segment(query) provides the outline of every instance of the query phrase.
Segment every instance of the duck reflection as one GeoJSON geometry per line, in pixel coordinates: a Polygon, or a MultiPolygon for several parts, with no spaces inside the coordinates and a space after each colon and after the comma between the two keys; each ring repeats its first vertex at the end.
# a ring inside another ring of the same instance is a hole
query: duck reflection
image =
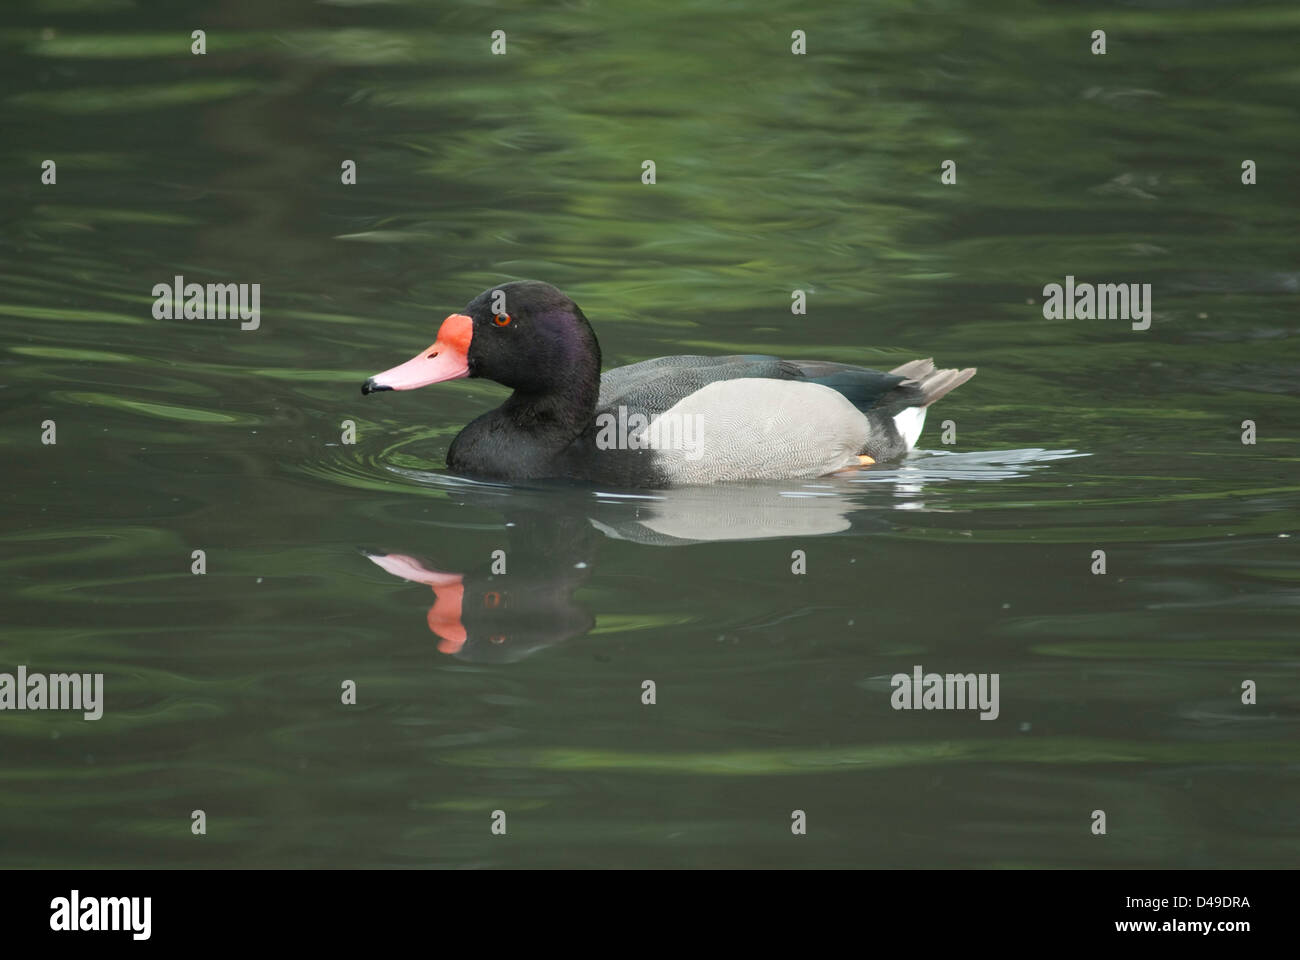
{"type": "MultiPolygon", "coordinates": [[[[415,552],[367,550],[362,554],[389,574],[431,588],[435,598],[425,617],[441,653],[473,662],[515,662],[545,647],[587,634],[595,624],[595,617],[575,600],[576,591],[590,579],[599,542],[605,538],[658,546],[679,546],[693,543],[839,534],[863,528],[863,509],[844,493],[828,486],[793,489],[757,485],[609,494],[563,487],[526,489],[485,487],[456,491],[455,498],[467,506],[494,508],[504,513],[506,537],[502,556],[490,562],[476,561],[475,569],[448,570],[415,552]]],[[[666,558],[656,551],[646,562],[658,566],[666,558]]]]}
{"type": "Polygon", "coordinates": [[[500,556],[463,572],[441,570],[419,557],[407,553],[362,551],[372,562],[394,576],[431,587],[435,598],[426,615],[429,629],[436,637],[439,652],[473,662],[509,662],[519,660],[542,648],[589,632],[596,618],[576,602],[574,594],[591,576],[591,558],[598,535],[582,517],[513,510],[507,524],[509,535],[500,556]]]}
{"type": "MultiPolygon", "coordinates": [[[[598,546],[606,539],[660,547],[716,542],[833,536],[865,536],[894,529],[897,511],[944,511],[950,509],[940,492],[947,482],[999,481],[1023,476],[1054,461],[1080,456],[1076,451],[1035,449],[916,455],[895,467],[812,481],[686,487],[646,491],[604,491],[562,484],[521,486],[480,483],[442,474],[391,468],[394,473],[423,485],[438,487],[460,505],[487,510],[504,518],[507,573],[445,571],[411,551],[365,552],[370,560],[394,576],[431,587],[436,598],[426,617],[440,652],[475,662],[515,661],[547,646],[586,634],[596,620],[575,599],[575,592],[590,579],[598,546]]],[[[644,565],[655,570],[671,558],[665,551],[646,551],[644,565]]]]}
{"type": "Polygon", "coordinates": [[[865,510],[862,504],[849,495],[849,489],[832,481],[820,484],[782,485],[734,485],[672,489],[648,495],[597,494],[594,504],[588,504],[589,522],[606,537],[651,545],[669,546],[708,542],[759,540],[793,536],[804,537],[842,534],[872,526],[884,526],[878,516],[865,510]]]}

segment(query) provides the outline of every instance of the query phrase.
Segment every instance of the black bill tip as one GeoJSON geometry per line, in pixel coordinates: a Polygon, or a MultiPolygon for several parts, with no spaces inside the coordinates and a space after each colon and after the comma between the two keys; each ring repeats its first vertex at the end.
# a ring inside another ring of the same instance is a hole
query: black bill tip
{"type": "Polygon", "coordinates": [[[361,387],[361,392],[363,396],[374,392],[388,391],[394,389],[389,386],[377,384],[373,378],[365,380],[361,387]]]}

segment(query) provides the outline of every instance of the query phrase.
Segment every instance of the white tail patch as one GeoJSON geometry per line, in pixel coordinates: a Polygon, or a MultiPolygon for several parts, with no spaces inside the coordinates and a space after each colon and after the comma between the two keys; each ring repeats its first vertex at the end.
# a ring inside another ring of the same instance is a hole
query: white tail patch
{"type": "Polygon", "coordinates": [[[896,427],[902,436],[909,451],[915,448],[923,429],[927,411],[925,407],[915,406],[904,410],[893,418],[896,427]]]}

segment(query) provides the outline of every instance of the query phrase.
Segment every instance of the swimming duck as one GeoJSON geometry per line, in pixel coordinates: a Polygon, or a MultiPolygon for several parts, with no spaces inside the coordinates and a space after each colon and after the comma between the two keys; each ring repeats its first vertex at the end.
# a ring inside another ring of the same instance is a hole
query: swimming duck
{"type": "Polygon", "coordinates": [[[831,361],[788,360],[760,355],[661,357],[601,372],[601,352],[594,332],[577,304],[553,285],[534,281],[515,281],[488,289],[443,321],[434,343],[410,360],[364,381],[362,393],[409,390],[462,377],[485,377],[514,390],[501,406],[471,421],[454,439],[446,454],[448,469],[469,477],[512,482],[556,478],[622,486],[651,488],[745,480],[814,478],[903,456],[918,443],[928,406],[972,377],[976,369],[936,369],[931,359],[913,360],[887,372],[831,361]]]}

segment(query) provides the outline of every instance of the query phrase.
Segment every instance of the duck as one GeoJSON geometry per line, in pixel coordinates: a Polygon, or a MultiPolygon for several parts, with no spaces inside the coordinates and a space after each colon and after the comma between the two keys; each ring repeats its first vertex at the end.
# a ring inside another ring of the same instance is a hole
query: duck
{"type": "Polygon", "coordinates": [[[840,362],[784,359],[768,355],[666,356],[602,371],[601,351],[594,330],[577,304],[552,284],[521,279],[489,288],[442,321],[433,344],[407,361],[364,380],[362,394],[410,390],[463,378],[488,378],[514,391],[501,405],[469,422],[448,446],[447,469],[470,479],[510,483],[553,480],[649,489],[748,481],[814,479],[900,458],[916,448],[929,406],[974,376],[977,368],[937,369],[932,359],[912,360],[887,372],[840,362]]]}

